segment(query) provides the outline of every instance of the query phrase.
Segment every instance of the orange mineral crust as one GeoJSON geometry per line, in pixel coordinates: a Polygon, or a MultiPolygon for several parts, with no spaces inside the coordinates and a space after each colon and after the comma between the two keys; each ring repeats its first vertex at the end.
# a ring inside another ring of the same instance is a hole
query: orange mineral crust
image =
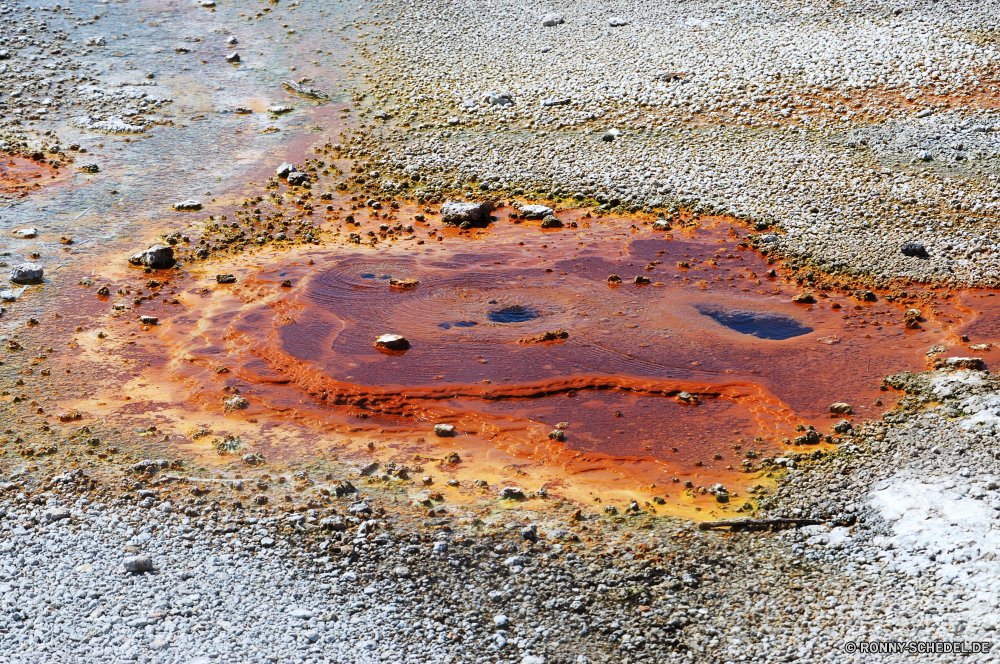
{"type": "Polygon", "coordinates": [[[563,465],[570,471],[614,468],[643,485],[696,474],[700,481],[751,482],[736,475],[765,454],[779,452],[811,425],[825,436],[843,415],[830,415],[832,402],[850,402],[855,415],[870,417],[882,412],[880,382],[885,374],[926,368],[930,347],[957,342],[949,312],[975,319],[973,309],[955,304],[923,306],[919,325],[905,326],[910,303],[860,300],[838,293],[815,292],[811,302],[792,302],[804,289],[784,281],[755,251],[738,245],[728,219],[706,219],[698,226],[666,233],[630,227],[628,219],[587,219],[577,210],[560,214],[581,224],[553,232],[503,219],[473,234],[446,228],[440,242],[418,229],[428,242],[389,239],[373,247],[345,244],[248,257],[237,264],[238,283],[185,292],[186,313],[161,321],[160,334],[173,356],[168,369],[208,411],[225,412],[224,401],[238,395],[247,401],[229,417],[284,417],[310,421],[343,432],[366,432],[408,438],[431,437],[434,424],[454,425],[457,445],[477,445],[563,465]],[[386,334],[402,335],[407,343],[395,349],[375,345],[386,334]]]}

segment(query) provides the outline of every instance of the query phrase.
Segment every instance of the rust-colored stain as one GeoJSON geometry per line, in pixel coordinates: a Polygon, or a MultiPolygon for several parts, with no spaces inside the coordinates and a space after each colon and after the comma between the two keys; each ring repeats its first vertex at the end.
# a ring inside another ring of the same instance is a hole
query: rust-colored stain
{"type": "MultiPolygon", "coordinates": [[[[205,269],[237,272],[236,286],[190,283],[179,294],[182,313],[166,316],[150,331],[163,345],[171,389],[207,418],[258,425],[286,420],[316,430],[315,444],[351,457],[405,459],[417,453],[440,461],[449,449],[461,453],[462,465],[438,467],[444,475],[516,481],[522,472],[581,501],[591,494],[671,496],[666,509],[694,516],[691,507],[714,499],[684,489],[720,483],[738,489],[760,482],[760,458],[811,447],[788,445],[810,425],[825,436],[840,417],[828,413],[832,401],[851,402],[856,416],[873,417],[882,412],[880,382],[884,374],[926,368],[931,346],[948,344],[946,355],[963,354],[958,337],[994,299],[977,292],[921,301],[921,322],[914,330],[903,325],[917,293],[891,303],[862,301],[843,294],[815,290],[815,302],[800,305],[791,298],[806,290],[769,273],[765,258],[737,242],[735,221],[714,217],[669,233],[653,232],[637,219],[591,218],[582,210],[560,211],[565,227],[555,232],[501,217],[486,230],[443,229],[433,218],[414,224],[418,239],[385,239],[376,248],[338,242],[236,257],[205,269]],[[387,332],[407,337],[410,349],[386,353],[373,342],[387,332]],[[237,393],[248,400],[247,409],[226,412],[221,402],[237,393]],[[556,328],[569,335],[543,344],[523,341],[556,328]],[[437,422],[455,425],[457,437],[437,438],[430,432],[437,422]],[[392,279],[416,279],[416,287],[392,288],[392,279]],[[559,424],[566,440],[549,438],[559,424]],[[634,284],[635,276],[649,277],[649,285],[634,284]]],[[[268,451],[286,458],[298,453],[291,443],[268,451]]]]}
{"type": "Polygon", "coordinates": [[[28,195],[56,178],[59,171],[46,163],[18,156],[12,156],[4,155],[0,160],[0,194],[11,195],[20,197],[28,195]]]}

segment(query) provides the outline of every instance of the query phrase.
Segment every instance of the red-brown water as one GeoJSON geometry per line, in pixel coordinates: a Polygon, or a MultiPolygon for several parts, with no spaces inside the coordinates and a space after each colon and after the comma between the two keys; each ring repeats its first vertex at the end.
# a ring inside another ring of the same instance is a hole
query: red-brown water
{"type": "MultiPolygon", "coordinates": [[[[562,214],[582,227],[551,232],[501,219],[488,232],[471,234],[446,229],[444,242],[431,241],[425,230],[440,224],[415,224],[423,246],[412,240],[382,242],[377,249],[351,245],[251,260],[237,289],[218,289],[199,306],[205,316],[181,315],[164,328],[165,336],[189,360],[173,367],[205,400],[218,404],[223,387],[239,389],[251,402],[250,413],[263,409],[368,431],[426,433],[439,421],[455,424],[459,433],[508,445],[552,449],[544,434],[564,421],[567,449],[604,455],[657,458],[680,470],[701,460],[704,472],[738,465],[746,450],[778,449],[799,425],[813,425],[825,434],[836,419],[828,413],[831,402],[848,401],[860,417],[878,415],[881,377],[898,371],[924,369],[930,346],[957,343],[956,319],[931,314],[919,329],[904,329],[901,317],[912,304],[860,303],[842,294],[818,294],[816,304],[795,304],[790,299],[802,290],[766,273],[770,266],[752,250],[739,248],[726,219],[707,219],[696,229],[657,233],[623,219],[588,219],[577,211],[562,214]],[[402,334],[411,342],[409,350],[389,352],[374,347],[375,338],[386,333],[402,334]],[[557,328],[569,333],[566,339],[543,343],[523,341],[557,328]],[[390,287],[390,279],[417,279],[418,286],[404,290],[390,287]],[[678,398],[681,391],[699,396],[697,405],[678,398]],[[638,274],[650,278],[648,286],[631,283],[638,274]],[[611,273],[622,277],[620,285],[607,282],[611,273]],[[212,372],[223,364],[231,373],[212,372]]],[[[947,305],[954,314],[977,317],[966,307],[947,305]]]]}

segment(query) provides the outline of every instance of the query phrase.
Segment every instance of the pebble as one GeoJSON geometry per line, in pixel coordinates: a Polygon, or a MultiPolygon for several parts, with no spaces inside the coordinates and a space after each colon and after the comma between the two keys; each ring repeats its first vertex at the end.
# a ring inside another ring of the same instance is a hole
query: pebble
{"type": "Polygon", "coordinates": [[[35,263],[21,263],[12,266],[9,276],[10,281],[14,283],[23,284],[37,283],[43,280],[44,272],[43,267],[35,263]]]}
{"type": "Polygon", "coordinates": [[[140,265],[154,269],[165,269],[174,265],[174,251],[170,246],[156,244],[130,257],[129,262],[134,265],[140,265]]]}
{"type": "Polygon", "coordinates": [[[451,437],[456,435],[456,430],[453,425],[441,423],[442,424],[436,424],[433,429],[435,435],[439,437],[451,437]]]}
{"type": "Polygon", "coordinates": [[[402,351],[410,348],[410,343],[408,339],[402,335],[389,333],[381,335],[375,340],[374,347],[397,351],[402,351]]]}
{"type": "Polygon", "coordinates": [[[202,209],[202,204],[200,201],[193,199],[182,201],[173,204],[173,209],[180,211],[196,211],[202,209]]]}
{"type": "Polygon", "coordinates": [[[153,570],[153,563],[151,558],[146,555],[137,555],[126,557],[123,561],[123,565],[126,571],[134,574],[148,572],[153,570]]]}

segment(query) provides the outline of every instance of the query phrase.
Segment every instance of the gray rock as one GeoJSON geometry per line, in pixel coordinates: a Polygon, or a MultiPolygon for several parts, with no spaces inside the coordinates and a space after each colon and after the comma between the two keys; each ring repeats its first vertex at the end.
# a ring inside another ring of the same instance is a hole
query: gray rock
{"type": "Polygon", "coordinates": [[[520,209],[521,216],[526,219],[541,219],[549,215],[553,214],[553,209],[544,205],[534,204],[522,206],[520,209]]]}
{"type": "Polygon", "coordinates": [[[275,174],[279,179],[287,178],[288,174],[297,170],[294,165],[288,162],[284,162],[276,169],[275,174]]]}
{"type": "Polygon", "coordinates": [[[158,325],[158,317],[148,315],[144,315],[139,318],[141,324],[146,325],[158,325]]]}
{"type": "Polygon", "coordinates": [[[152,571],[153,567],[152,559],[146,555],[135,555],[127,557],[123,560],[123,564],[127,572],[135,574],[152,571]]]}
{"type": "Polygon", "coordinates": [[[489,215],[494,209],[493,203],[489,201],[480,202],[448,201],[441,206],[442,223],[447,226],[457,226],[467,222],[472,225],[486,225],[490,219],[489,215]]]}
{"type": "Polygon", "coordinates": [[[12,266],[9,278],[11,282],[23,284],[36,283],[42,281],[44,274],[43,266],[33,263],[22,263],[12,266]]]}
{"type": "Polygon", "coordinates": [[[610,17],[608,20],[608,24],[612,27],[620,27],[624,26],[629,25],[629,21],[626,20],[620,17],[610,17]]]}
{"type": "Polygon", "coordinates": [[[202,209],[202,204],[200,201],[193,199],[189,199],[172,204],[173,209],[180,211],[196,211],[202,209]]]}
{"type": "Polygon", "coordinates": [[[33,227],[27,227],[14,230],[12,235],[17,238],[26,239],[35,238],[37,235],[37,229],[33,227]]]}
{"type": "Polygon", "coordinates": [[[504,499],[519,499],[524,498],[524,492],[519,488],[511,486],[502,488],[499,494],[499,498],[504,499]]]}
{"type": "Polygon", "coordinates": [[[607,142],[612,142],[622,134],[617,128],[613,128],[606,131],[602,136],[602,141],[607,142]]]}
{"type": "Polygon", "coordinates": [[[46,510],[43,514],[43,519],[47,522],[53,522],[65,519],[69,519],[71,515],[69,508],[63,507],[55,507],[46,510]]]}
{"type": "Polygon", "coordinates": [[[164,245],[154,245],[149,248],[130,257],[129,262],[134,265],[139,265],[156,269],[163,269],[168,268],[174,265],[174,252],[172,247],[164,245]]]}
{"type": "Polygon", "coordinates": [[[549,13],[542,17],[542,25],[546,27],[551,27],[565,23],[562,15],[557,13],[549,13]]]}
{"type": "Polygon", "coordinates": [[[234,52],[226,56],[225,60],[230,63],[240,63],[241,57],[238,52],[234,52]]]}
{"type": "Polygon", "coordinates": [[[549,107],[562,106],[567,105],[571,103],[571,98],[555,98],[542,101],[542,107],[549,107]]]}

